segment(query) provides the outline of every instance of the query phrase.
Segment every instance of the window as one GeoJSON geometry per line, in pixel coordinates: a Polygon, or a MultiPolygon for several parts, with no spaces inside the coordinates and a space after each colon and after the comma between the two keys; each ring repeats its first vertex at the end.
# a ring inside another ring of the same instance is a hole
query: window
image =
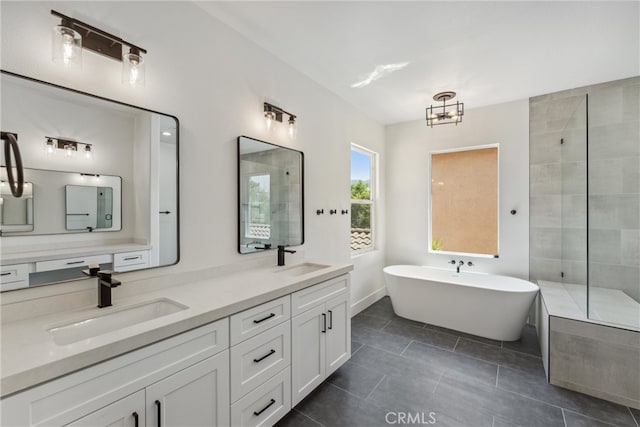
{"type": "Polygon", "coordinates": [[[269,239],[271,236],[271,222],[270,215],[271,211],[270,204],[270,175],[267,174],[263,175],[254,175],[249,177],[248,181],[248,200],[249,204],[248,209],[248,227],[246,227],[246,237],[262,239],[269,239]]]}
{"type": "Polygon", "coordinates": [[[375,205],[376,174],[375,172],[377,157],[376,153],[359,146],[352,144],[351,147],[351,237],[350,246],[352,252],[358,252],[374,249],[374,227],[375,205]]]}

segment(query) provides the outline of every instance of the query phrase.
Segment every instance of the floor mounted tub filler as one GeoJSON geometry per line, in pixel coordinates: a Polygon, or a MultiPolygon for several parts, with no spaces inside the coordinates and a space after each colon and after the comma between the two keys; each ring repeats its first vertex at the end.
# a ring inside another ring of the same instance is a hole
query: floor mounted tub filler
{"type": "Polygon", "coordinates": [[[519,339],[531,306],[539,290],[537,285],[525,280],[505,276],[466,272],[457,273],[451,270],[424,266],[395,265],[385,267],[383,271],[394,311],[398,316],[479,336],[502,341],[513,341],[519,339]]]}

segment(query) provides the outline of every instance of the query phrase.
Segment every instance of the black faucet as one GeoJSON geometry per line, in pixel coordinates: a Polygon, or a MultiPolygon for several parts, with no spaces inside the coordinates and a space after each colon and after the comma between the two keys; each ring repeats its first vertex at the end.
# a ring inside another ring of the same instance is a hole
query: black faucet
{"type": "Polygon", "coordinates": [[[456,268],[457,273],[460,273],[460,268],[463,264],[464,266],[464,261],[460,260],[456,268]]]}
{"type": "Polygon", "coordinates": [[[278,245],[278,250],[277,265],[280,266],[284,266],[285,264],[285,252],[293,254],[297,252],[293,250],[286,250],[284,245],[278,245]]]}
{"type": "Polygon", "coordinates": [[[112,278],[112,271],[108,270],[102,270],[97,272],[98,280],[98,308],[103,308],[111,306],[111,288],[117,287],[121,285],[121,282],[117,280],[112,278]]]}

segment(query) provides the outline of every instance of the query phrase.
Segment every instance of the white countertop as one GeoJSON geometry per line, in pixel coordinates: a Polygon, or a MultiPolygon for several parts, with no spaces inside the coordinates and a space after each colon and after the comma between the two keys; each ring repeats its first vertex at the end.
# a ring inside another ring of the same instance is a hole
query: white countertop
{"type": "MultiPolygon", "coordinates": [[[[117,299],[116,288],[112,307],[99,309],[94,306],[17,321],[2,323],[1,376],[0,390],[3,397],[161,340],[291,293],[320,282],[347,273],[353,269],[352,264],[333,264],[328,267],[311,273],[295,276],[278,267],[263,267],[213,276],[193,282],[117,299]],[[52,326],[68,323],[159,298],[166,298],[188,307],[187,309],[152,320],[133,325],[68,345],[57,345],[47,330],[52,326]]],[[[126,281],[121,288],[127,286],[126,281]]]]}
{"type": "Polygon", "coordinates": [[[133,243],[106,244],[102,245],[72,247],[51,249],[34,250],[30,249],[23,251],[10,252],[6,251],[2,251],[0,262],[1,266],[58,259],[62,259],[72,257],[78,257],[94,255],[119,253],[126,252],[151,249],[151,245],[145,245],[131,242],[133,243]]]}

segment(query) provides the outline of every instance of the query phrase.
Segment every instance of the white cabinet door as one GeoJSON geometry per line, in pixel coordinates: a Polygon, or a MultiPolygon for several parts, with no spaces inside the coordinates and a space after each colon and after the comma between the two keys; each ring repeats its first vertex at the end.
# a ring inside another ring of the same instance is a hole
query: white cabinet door
{"type": "Polygon", "coordinates": [[[336,370],[350,358],[351,350],[351,327],[349,305],[349,293],[343,295],[326,302],[326,311],[328,318],[328,323],[326,337],[326,365],[325,374],[327,377],[336,370]]]}
{"type": "Polygon", "coordinates": [[[306,395],[320,384],[325,379],[325,338],[326,316],[324,304],[307,311],[297,316],[292,319],[292,407],[300,402],[306,395]]]}
{"type": "Polygon", "coordinates": [[[156,427],[217,426],[228,426],[230,421],[229,380],[229,350],[225,351],[174,374],[146,388],[147,425],[156,427]]]}
{"type": "Polygon", "coordinates": [[[145,393],[143,389],[113,403],[67,425],[77,427],[83,426],[100,427],[137,427],[145,425],[145,393]]]}

